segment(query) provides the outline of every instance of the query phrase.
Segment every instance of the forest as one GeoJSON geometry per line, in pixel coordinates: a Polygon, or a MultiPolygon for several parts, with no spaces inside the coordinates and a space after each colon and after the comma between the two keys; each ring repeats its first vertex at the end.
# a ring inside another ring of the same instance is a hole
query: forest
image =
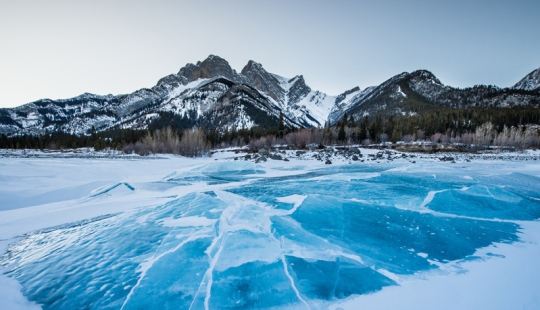
{"type": "Polygon", "coordinates": [[[224,129],[197,127],[193,123],[183,124],[171,118],[168,122],[162,120],[144,130],[113,128],[99,133],[94,129],[87,135],[72,135],[60,132],[54,132],[33,136],[24,135],[9,137],[0,135],[0,148],[21,149],[71,149],[83,147],[92,147],[97,151],[109,148],[142,155],[161,153],[170,153],[193,157],[205,155],[212,149],[247,146],[251,151],[278,145],[299,148],[329,145],[386,145],[410,143],[459,144],[470,150],[484,149],[495,146],[511,150],[540,147],[540,110],[533,108],[520,108],[464,109],[441,108],[407,116],[382,116],[378,114],[357,119],[346,114],[335,124],[326,124],[321,128],[290,128],[285,126],[281,114],[278,123],[264,126],[255,126],[249,129],[239,128],[228,128],[224,129]]]}

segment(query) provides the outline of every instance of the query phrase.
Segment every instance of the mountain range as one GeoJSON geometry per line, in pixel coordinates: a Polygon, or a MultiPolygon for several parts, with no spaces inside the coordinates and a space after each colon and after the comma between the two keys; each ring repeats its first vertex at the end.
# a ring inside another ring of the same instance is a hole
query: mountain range
{"type": "Polygon", "coordinates": [[[292,127],[321,127],[327,123],[334,124],[346,113],[356,118],[377,115],[385,116],[393,115],[397,117],[417,114],[423,111],[444,108],[462,109],[473,108],[489,109],[493,108],[540,107],[540,68],[533,71],[510,88],[482,85],[461,89],[445,85],[431,72],[424,70],[398,74],[379,85],[361,89],[357,87],[345,91],[336,97],[310,88],[301,74],[290,79],[267,72],[260,63],[250,60],[239,73],[224,59],[212,54],[206,59],[195,64],[190,63],[180,69],[178,73],[169,75],[159,80],[155,86],[137,90],[131,94],[102,96],[88,93],[72,98],[59,100],[43,99],[17,107],[0,109],[0,133],[9,136],[26,134],[34,135],[58,131],[75,135],[89,134],[93,127],[97,132],[120,128],[146,129],[150,127],[163,127],[169,125],[182,128],[201,126],[218,130],[276,126],[282,113],[285,125],[292,127]]]}

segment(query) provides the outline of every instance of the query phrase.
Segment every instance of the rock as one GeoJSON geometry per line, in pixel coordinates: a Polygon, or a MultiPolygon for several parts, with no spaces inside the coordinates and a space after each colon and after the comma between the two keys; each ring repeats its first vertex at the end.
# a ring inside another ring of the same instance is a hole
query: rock
{"type": "Polygon", "coordinates": [[[262,156],[256,160],[255,163],[265,162],[267,161],[267,157],[263,156],[262,156]]]}
{"type": "Polygon", "coordinates": [[[454,158],[453,157],[445,156],[441,158],[439,158],[441,162],[442,161],[454,161],[454,158]]]}
{"type": "Polygon", "coordinates": [[[353,155],[352,158],[353,161],[358,161],[359,159],[357,155],[353,155]]]}
{"type": "Polygon", "coordinates": [[[270,154],[268,150],[264,149],[261,149],[257,152],[261,155],[268,156],[270,154]]]}
{"type": "Polygon", "coordinates": [[[251,86],[258,90],[263,92],[267,94],[275,100],[282,103],[285,99],[285,94],[284,90],[280,87],[280,81],[274,76],[265,70],[261,64],[254,61],[250,60],[245,67],[241,70],[241,75],[245,77],[245,81],[242,82],[251,86]]]}
{"type": "Polygon", "coordinates": [[[360,148],[359,150],[357,147],[351,147],[350,149],[349,147],[349,152],[352,153],[357,154],[361,154],[360,148]]]}
{"type": "Polygon", "coordinates": [[[347,96],[355,92],[360,91],[360,88],[357,86],[353,88],[349,90],[348,90],[341,94],[337,96],[335,101],[336,105],[345,99],[346,97],[347,96]]]}
{"type": "Polygon", "coordinates": [[[270,154],[269,157],[270,158],[274,160],[281,160],[283,159],[281,155],[277,154],[270,154]]]}
{"type": "Polygon", "coordinates": [[[289,159],[287,158],[282,159],[285,161],[289,161],[289,159]]]}
{"type": "Polygon", "coordinates": [[[247,160],[251,159],[253,157],[249,154],[248,154],[244,156],[244,159],[247,160]]]}
{"type": "Polygon", "coordinates": [[[325,164],[332,164],[332,163],[328,158],[325,162],[325,164]]]}
{"type": "Polygon", "coordinates": [[[298,156],[302,155],[306,153],[305,151],[296,151],[296,156],[298,156]]]}

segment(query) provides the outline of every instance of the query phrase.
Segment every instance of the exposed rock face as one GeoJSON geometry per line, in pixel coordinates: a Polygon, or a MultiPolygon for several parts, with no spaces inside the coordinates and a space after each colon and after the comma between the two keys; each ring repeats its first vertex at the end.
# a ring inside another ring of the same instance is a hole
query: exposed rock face
{"type": "Polygon", "coordinates": [[[246,66],[242,69],[241,74],[245,82],[256,89],[266,94],[278,102],[283,103],[285,95],[285,90],[281,86],[280,81],[273,75],[267,72],[262,66],[262,65],[251,60],[250,60],[246,66]]]}
{"type": "Polygon", "coordinates": [[[406,76],[410,89],[423,96],[429,100],[434,100],[441,94],[451,89],[444,85],[430,72],[426,70],[419,70],[411,73],[406,76]]]}
{"type": "Polygon", "coordinates": [[[157,86],[163,86],[171,89],[177,87],[182,84],[183,85],[187,84],[188,80],[183,76],[175,75],[174,73],[163,78],[158,81],[157,86]]]}
{"type": "Polygon", "coordinates": [[[289,103],[290,105],[295,104],[297,103],[311,92],[311,88],[310,87],[306,85],[305,81],[302,75],[300,75],[288,81],[291,85],[292,84],[289,89],[288,95],[287,95],[289,103]]]}
{"type": "Polygon", "coordinates": [[[540,91],[540,68],[538,68],[530,73],[522,79],[511,88],[515,89],[520,90],[537,91],[540,91]]]}
{"type": "Polygon", "coordinates": [[[211,55],[203,61],[195,64],[188,63],[185,67],[181,68],[177,75],[187,78],[187,82],[191,82],[200,79],[204,79],[217,77],[221,76],[226,78],[232,81],[238,81],[238,76],[236,72],[232,70],[228,62],[224,59],[214,55],[211,55]]]}
{"type": "Polygon", "coordinates": [[[353,88],[349,90],[348,90],[341,94],[336,97],[335,104],[337,105],[341,103],[347,96],[355,92],[361,91],[359,90],[361,89],[357,86],[353,88]]]}

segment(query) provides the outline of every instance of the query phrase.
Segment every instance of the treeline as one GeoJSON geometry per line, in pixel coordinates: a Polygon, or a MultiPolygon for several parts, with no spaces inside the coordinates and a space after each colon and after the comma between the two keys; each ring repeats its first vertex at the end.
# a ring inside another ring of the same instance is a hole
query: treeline
{"type": "Polygon", "coordinates": [[[80,135],[68,134],[61,132],[46,133],[41,135],[22,135],[7,138],[4,134],[0,135],[0,148],[23,149],[72,149],[86,147],[92,147],[97,151],[107,148],[120,149],[127,144],[131,143],[135,143],[143,138],[147,132],[143,131],[128,129],[120,129],[97,133],[93,127],[90,135],[80,135]]]}
{"type": "Polygon", "coordinates": [[[27,149],[61,149],[85,147],[93,147],[98,151],[105,148],[119,149],[127,153],[134,152],[143,155],[153,153],[170,153],[188,156],[200,156],[206,154],[212,149],[218,148],[246,146],[253,150],[279,145],[286,145],[303,148],[309,145],[356,144],[370,144],[424,141],[435,143],[456,143],[478,148],[494,145],[520,149],[540,146],[539,134],[540,114],[539,109],[529,108],[483,109],[461,109],[441,108],[435,111],[428,111],[420,114],[396,117],[376,115],[372,117],[367,116],[357,119],[346,114],[337,124],[327,124],[322,128],[289,128],[284,126],[282,114],[277,124],[268,127],[256,126],[249,129],[227,128],[223,130],[192,127],[188,129],[184,126],[169,126],[159,129],[150,125],[148,130],[116,129],[97,133],[93,128],[91,134],[78,136],[55,132],[36,136],[18,136],[12,137],[0,136],[0,148],[27,149]]]}
{"type": "Polygon", "coordinates": [[[153,131],[148,131],[146,135],[138,142],[127,144],[121,148],[126,153],[136,153],[140,155],[147,155],[151,153],[155,154],[160,153],[176,154],[191,157],[205,156],[211,148],[211,145],[206,136],[204,130],[196,128],[184,130],[179,132],[171,127],[168,127],[164,129],[153,131]]]}
{"type": "Polygon", "coordinates": [[[342,120],[336,124],[338,128],[343,124],[350,129],[351,133],[347,137],[351,143],[363,143],[365,139],[375,143],[391,141],[392,142],[414,139],[422,140],[438,133],[446,134],[450,132],[455,136],[460,136],[467,133],[475,132],[477,127],[489,122],[493,124],[498,132],[502,131],[505,127],[520,127],[531,124],[540,124],[540,110],[535,108],[477,109],[463,109],[439,108],[439,109],[412,115],[397,117],[392,116],[384,117],[377,115],[373,117],[366,116],[360,119],[349,117],[345,114],[342,120]]]}

